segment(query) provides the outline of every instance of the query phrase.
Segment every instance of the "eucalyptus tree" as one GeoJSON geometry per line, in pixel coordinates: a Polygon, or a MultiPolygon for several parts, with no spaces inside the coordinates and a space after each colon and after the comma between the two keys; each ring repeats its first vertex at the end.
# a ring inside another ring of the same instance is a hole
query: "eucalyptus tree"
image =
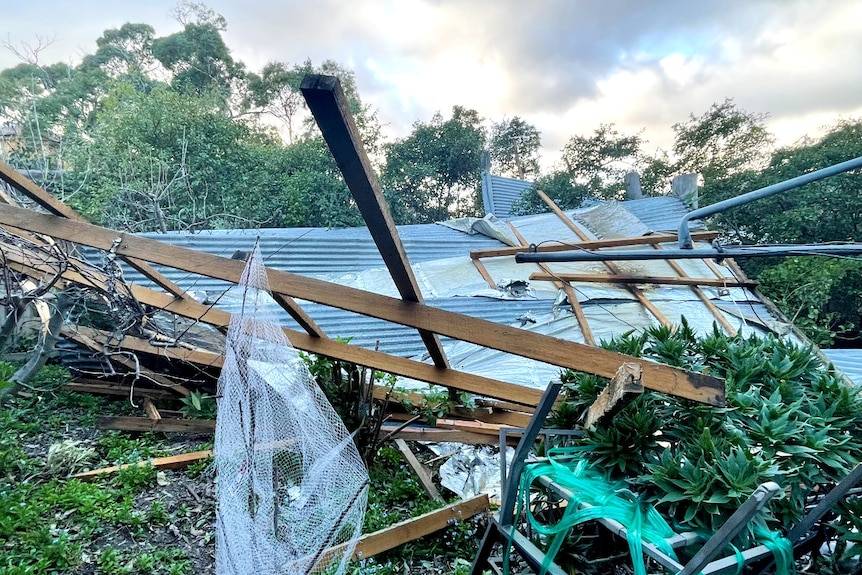
{"type": "Polygon", "coordinates": [[[380,177],[397,223],[417,223],[438,221],[477,213],[477,198],[480,192],[481,172],[481,156],[485,141],[480,118],[476,110],[453,106],[451,118],[446,119],[437,111],[429,122],[415,121],[411,134],[384,146],[386,161],[380,177]]]}
{"type": "Polygon", "coordinates": [[[488,147],[493,171],[497,174],[517,178],[523,180],[531,180],[537,177],[540,171],[539,163],[541,143],[541,137],[537,128],[516,116],[491,125],[488,147]]]}

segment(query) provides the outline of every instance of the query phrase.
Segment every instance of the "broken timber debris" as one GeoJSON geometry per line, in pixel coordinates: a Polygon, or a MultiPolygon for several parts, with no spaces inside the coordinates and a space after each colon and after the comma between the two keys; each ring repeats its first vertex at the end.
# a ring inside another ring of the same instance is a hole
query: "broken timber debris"
{"type": "Polygon", "coordinates": [[[625,363],[620,368],[617,373],[602,391],[587,411],[584,429],[590,429],[601,419],[630,401],[637,395],[643,393],[644,388],[641,382],[641,366],[637,363],[625,363]]]}
{"type": "Polygon", "coordinates": [[[91,480],[100,476],[113,473],[133,467],[143,467],[150,465],[155,469],[159,470],[166,469],[177,469],[185,467],[198,461],[206,459],[213,456],[212,450],[203,450],[172,456],[152,458],[134,463],[125,464],[81,472],[71,475],[71,477],[85,481],[91,480]]]}

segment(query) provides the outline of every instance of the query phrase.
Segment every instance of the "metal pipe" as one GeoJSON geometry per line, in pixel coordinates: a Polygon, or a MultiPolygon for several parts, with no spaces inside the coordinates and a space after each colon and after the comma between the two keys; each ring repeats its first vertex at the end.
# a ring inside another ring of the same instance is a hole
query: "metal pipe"
{"type": "Polygon", "coordinates": [[[834,165],[747,193],[712,204],[688,213],[681,219],[678,234],[678,244],[680,249],[692,249],[693,245],[689,229],[689,221],[707,217],[728,209],[782,192],[847,171],[857,168],[862,167],[862,156],[857,158],[834,165]]]}
{"type": "Polygon", "coordinates": [[[711,249],[684,249],[599,251],[585,250],[558,252],[522,252],[515,255],[516,263],[565,262],[601,262],[611,260],[661,260],[684,259],[709,259],[767,257],[802,255],[826,255],[853,256],[862,254],[862,243],[847,244],[795,245],[748,246],[748,245],[721,246],[711,249]]]}

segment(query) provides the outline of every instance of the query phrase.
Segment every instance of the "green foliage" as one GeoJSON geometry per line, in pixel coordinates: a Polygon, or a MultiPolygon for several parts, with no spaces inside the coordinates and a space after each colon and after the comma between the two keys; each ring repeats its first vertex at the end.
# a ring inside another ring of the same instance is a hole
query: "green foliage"
{"type": "Polygon", "coordinates": [[[492,123],[488,144],[488,148],[491,160],[492,170],[495,174],[507,176],[523,180],[532,179],[539,175],[539,153],[541,145],[540,135],[536,127],[516,116],[497,123],[492,123]]]}
{"type": "Polygon", "coordinates": [[[476,214],[476,197],[480,188],[481,174],[481,155],[484,144],[484,134],[481,128],[481,121],[476,111],[454,105],[451,118],[446,121],[438,111],[428,123],[415,121],[411,135],[384,146],[386,162],[381,174],[381,181],[395,221],[401,224],[432,222],[476,214]]]}
{"type": "Polygon", "coordinates": [[[192,418],[215,419],[217,411],[217,403],[215,397],[193,390],[188,396],[181,399],[183,406],[180,410],[185,417],[192,418]]]}
{"type": "Polygon", "coordinates": [[[14,383],[10,379],[15,372],[15,368],[10,362],[0,361],[0,394],[5,389],[14,387],[14,383]]]}
{"type": "Polygon", "coordinates": [[[562,149],[562,161],[574,186],[583,186],[589,197],[604,199],[618,199],[624,196],[624,187],[623,177],[628,171],[636,170],[639,164],[643,139],[640,134],[632,135],[621,134],[613,124],[601,124],[590,137],[574,135],[562,149]]]}
{"type": "Polygon", "coordinates": [[[858,309],[853,309],[852,295],[861,296],[859,286],[852,286],[859,283],[858,277],[862,271],[862,263],[857,261],[812,257],[792,257],[762,271],[758,276],[761,291],[777,305],[794,325],[798,326],[817,346],[830,346],[836,337],[852,331],[858,331],[860,314],[858,309]]]}
{"type": "Polygon", "coordinates": [[[762,168],[768,159],[773,138],[764,125],[768,115],[749,113],[738,108],[731,98],[721,103],[714,103],[705,113],[698,117],[691,115],[686,122],[674,124],[673,129],[675,134],[673,151],[677,158],[675,169],[677,173],[699,173],[703,175],[705,187],[702,193],[702,204],[714,203],[712,184],[735,174],[749,170],[762,168]]]}
{"type": "MultiPolygon", "coordinates": [[[[785,497],[773,501],[763,519],[774,527],[790,526],[799,519],[810,495],[843,478],[862,456],[862,396],[859,389],[848,387],[839,376],[828,371],[812,352],[775,337],[726,336],[716,326],[708,336],[698,337],[685,323],[674,330],[656,326],[640,334],[630,333],[602,344],[607,348],[643,356],[658,362],[710,373],[726,379],[727,408],[714,408],[658,393],[646,393],[606,421],[587,431],[578,443],[586,448],[587,457],[610,473],[613,479],[626,479],[637,489],[646,493],[667,517],[687,528],[714,532],[763,481],[775,481],[784,488],[785,497]]],[[[572,411],[579,413],[594,400],[603,385],[597,378],[566,372],[563,380],[572,411]]]]}

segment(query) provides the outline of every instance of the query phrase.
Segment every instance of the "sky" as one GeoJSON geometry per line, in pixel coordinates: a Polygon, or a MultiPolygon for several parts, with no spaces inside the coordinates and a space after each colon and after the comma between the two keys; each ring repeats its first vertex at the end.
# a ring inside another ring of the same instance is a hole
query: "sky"
{"type": "MultiPolygon", "coordinates": [[[[767,125],[782,145],[789,145],[806,135],[815,137],[840,118],[862,118],[862,0],[370,0],[207,0],[205,4],[228,19],[225,39],[234,57],[258,72],[269,61],[296,63],[332,59],[354,70],[361,99],[375,108],[389,138],[407,136],[414,120],[428,121],[437,110],[447,118],[454,104],[474,108],[491,123],[518,116],[537,127],[542,135],[542,165],[550,169],[570,136],[591,134],[601,123],[613,123],[624,133],[644,132],[648,150],[672,147],[673,124],[704,113],[714,103],[731,97],[746,112],[769,114],[767,125]]],[[[0,0],[0,39],[14,46],[37,45],[40,37],[52,41],[40,54],[40,62],[78,62],[83,54],[93,52],[103,31],[130,22],[147,22],[163,37],[181,28],[169,15],[177,0],[14,0],[0,0]]],[[[18,63],[12,52],[0,49],[0,69],[18,63]]]]}

